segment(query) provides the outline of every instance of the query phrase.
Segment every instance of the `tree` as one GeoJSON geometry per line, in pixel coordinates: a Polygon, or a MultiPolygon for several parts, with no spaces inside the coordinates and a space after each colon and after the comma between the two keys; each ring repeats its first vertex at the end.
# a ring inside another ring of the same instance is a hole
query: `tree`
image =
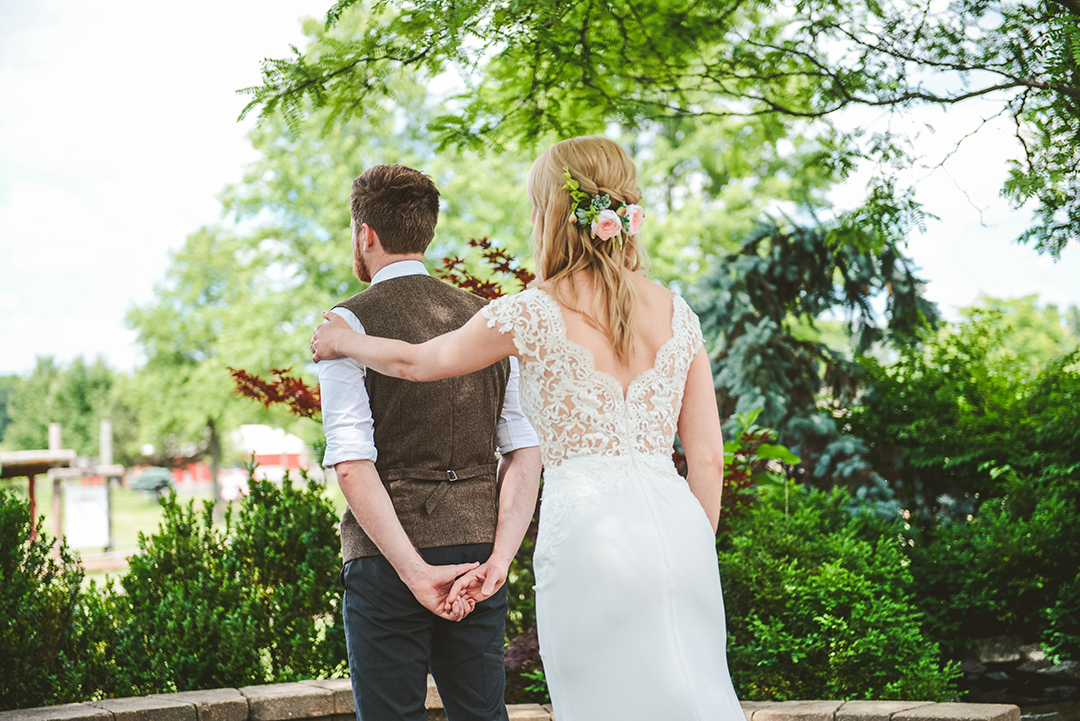
{"type": "Polygon", "coordinates": [[[1080,461],[1075,438],[1077,378],[1075,363],[1078,339],[1064,332],[1055,306],[1040,307],[1034,297],[1006,300],[984,297],[977,306],[963,310],[964,322],[943,327],[921,346],[899,347],[895,361],[887,364],[871,357],[859,359],[865,376],[865,392],[842,413],[842,421],[871,448],[868,456],[875,471],[886,478],[903,506],[912,512],[912,523],[926,525],[969,516],[984,500],[1001,496],[1008,469],[1039,480],[1053,473],[1069,475],[1080,461]]]}
{"type": "MultiPolygon", "coordinates": [[[[921,295],[922,282],[896,243],[889,243],[879,255],[857,248],[861,243],[830,243],[827,230],[763,225],[745,239],[739,252],[730,254],[690,290],[691,303],[699,315],[711,356],[721,417],[729,418],[761,408],[761,423],[779,430],[779,441],[801,457],[800,473],[802,481],[827,488],[841,483],[880,502],[891,502],[893,493],[865,457],[869,447],[836,421],[864,389],[861,371],[851,356],[885,346],[892,348],[915,347],[937,322],[937,309],[921,295]],[[822,315],[842,315],[851,344],[845,350],[831,348],[808,335],[822,315]],[[883,319],[873,310],[875,299],[885,296],[883,319]]],[[[892,514],[899,511],[892,503],[886,507],[892,514]]],[[[730,421],[725,429],[729,435],[735,430],[730,421]]]]}
{"type": "Polygon", "coordinates": [[[138,373],[133,391],[140,409],[142,439],[175,462],[209,456],[216,497],[220,497],[217,476],[223,457],[226,429],[235,422],[238,401],[231,397],[232,385],[225,365],[252,365],[294,358],[296,353],[259,334],[267,326],[292,321],[291,308],[283,308],[284,293],[260,304],[259,289],[274,282],[266,274],[267,261],[261,254],[244,252],[250,247],[222,229],[205,228],[189,237],[183,247],[174,254],[164,282],[156,288],[157,302],[131,310],[127,322],[137,330],[148,361],[138,373]]]}
{"type": "MultiPolygon", "coordinates": [[[[419,72],[429,78],[457,70],[465,86],[451,109],[430,123],[444,145],[499,147],[604,130],[610,123],[648,131],[652,120],[676,118],[760,118],[765,124],[778,117],[816,122],[814,134],[831,139],[843,165],[861,157],[886,166],[904,157],[904,139],[859,131],[843,137],[827,120],[836,112],[856,105],[901,111],[920,103],[946,107],[977,97],[999,97],[1000,111],[1013,119],[1023,150],[1003,191],[1018,204],[1034,200],[1037,220],[1019,239],[1056,258],[1080,225],[1080,51],[1080,5],[1075,0],[959,1],[937,10],[914,0],[871,2],[813,0],[779,3],[740,0],[670,1],[513,2],[497,6],[478,1],[422,0],[406,6],[339,0],[327,14],[327,28],[354,21],[362,7],[363,21],[320,45],[287,59],[264,61],[262,84],[243,90],[253,97],[243,114],[257,111],[264,120],[280,111],[295,128],[311,109],[330,108],[327,127],[392,95],[392,82],[402,72],[419,72]]],[[[868,189],[867,208],[876,215],[908,197],[886,170],[868,189]]]]}
{"type": "Polygon", "coordinates": [[[9,375],[0,376],[0,443],[3,440],[6,427],[11,422],[11,410],[9,406],[10,399],[21,380],[19,376],[13,374],[9,375]]]}
{"type": "Polygon", "coordinates": [[[973,306],[959,309],[966,324],[988,323],[1001,327],[1000,352],[1028,365],[1031,374],[1037,373],[1051,361],[1074,349],[1080,342],[1080,333],[1068,324],[1069,314],[1075,315],[1078,309],[1074,306],[1062,314],[1055,305],[1040,305],[1037,294],[1011,299],[997,298],[982,294],[973,306]]]}
{"type": "Polygon", "coordinates": [[[721,257],[738,250],[744,238],[764,219],[788,217],[810,222],[827,207],[826,191],[843,175],[835,163],[835,151],[825,139],[804,135],[785,118],[773,117],[756,121],[734,118],[720,119],[678,118],[655,122],[647,135],[625,132],[621,139],[637,164],[650,220],[642,228],[642,238],[651,258],[650,276],[687,287],[721,257]]]}
{"type": "Polygon", "coordinates": [[[39,357],[30,376],[16,381],[9,392],[8,410],[11,420],[6,427],[3,438],[5,446],[13,450],[48,449],[48,428],[50,423],[57,422],[62,423],[64,446],[75,450],[80,455],[97,456],[100,446],[100,420],[110,418],[114,403],[113,391],[118,377],[100,358],[89,366],[80,355],[65,368],[50,357],[39,357]]]}
{"type": "Polygon", "coordinates": [[[235,397],[228,366],[259,374],[274,369],[308,368],[310,335],[322,311],[362,288],[353,275],[348,203],[351,180],[365,168],[376,163],[405,163],[427,170],[443,190],[445,202],[431,256],[462,251],[470,234],[493,236],[501,247],[521,252],[528,247],[528,236],[520,221],[529,217],[523,192],[517,190],[528,166],[512,155],[481,161],[472,153],[435,153],[422,125],[398,122],[402,116],[422,118],[431,112],[426,87],[405,77],[396,86],[398,103],[345,123],[339,132],[323,137],[318,122],[309,122],[298,135],[289,137],[281,120],[255,128],[250,137],[260,156],[247,170],[241,183],[224,189],[222,221],[194,232],[173,256],[165,281],[157,287],[155,300],[131,311],[127,322],[137,330],[148,361],[131,384],[130,395],[140,410],[142,443],[153,443],[159,456],[188,459],[208,455],[215,468],[227,452],[227,431],[241,422],[275,422],[315,441],[318,431],[313,423],[298,422],[282,410],[260,408],[235,397]]]}

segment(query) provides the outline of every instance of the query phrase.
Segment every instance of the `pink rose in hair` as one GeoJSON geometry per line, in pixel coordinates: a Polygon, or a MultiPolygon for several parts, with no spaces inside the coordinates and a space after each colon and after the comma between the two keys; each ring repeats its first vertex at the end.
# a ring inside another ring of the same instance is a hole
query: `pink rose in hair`
{"type": "Polygon", "coordinates": [[[630,204],[625,207],[627,217],[629,221],[629,235],[637,235],[640,230],[644,217],[644,212],[642,206],[635,204],[630,204]]]}
{"type": "Polygon", "coordinates": [[[606,209],[599,212],[596,218],[592,223],[591,228],[593,234],[603,240],[607,240],[616,236],[622,232],[623,228],[620,217],[612,209],[606,209]]]}

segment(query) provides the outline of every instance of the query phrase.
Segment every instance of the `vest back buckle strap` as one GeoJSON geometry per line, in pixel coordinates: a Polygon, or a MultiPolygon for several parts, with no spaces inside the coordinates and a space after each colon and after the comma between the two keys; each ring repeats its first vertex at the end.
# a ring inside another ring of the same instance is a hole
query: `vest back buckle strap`
{"type": "Polygon", "coordinates": [[[455,469],[440,470],[430,469],[402,468],[395,468],[380,470],[380,475],[384,481],[407,480],[434,482],[451,482],[468,480],[484,476],[495,476],[497,472],[497,463],[493,463],[455,469]]]}

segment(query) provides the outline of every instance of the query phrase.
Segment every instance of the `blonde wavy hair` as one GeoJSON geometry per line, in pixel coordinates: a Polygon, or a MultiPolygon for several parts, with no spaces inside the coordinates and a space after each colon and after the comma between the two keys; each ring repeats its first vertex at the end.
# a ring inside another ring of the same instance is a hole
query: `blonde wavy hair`
{"type": "Polygon", "coordinates": [[[607,335],[621,364],[628,366],[633,350],[633,331],[631,320],[636,300],[633,286],[623,274],[623,268],[635,272],[644,269],[647,258],[636,237],[625,234],[609,240],[591,237],[589,227],[569,222],[574,205],[569,192],[565,188],[564,168],[580,185],[580,190],[592,196],[605,193],[610,195],[613,209],[622,203],[638,204],[642,196],[635,167],[629,155],[616,143],[603,137],[589,136],[561,141],[544,152],[532,165],[527,180],[527,194],[535,213],[533,234],[536,270],[562,304],[581,313],[588,323],[607,335]],[[580,307],[576,274],[583,271],[590,274],[602,294],[606,319],[580,307]],[[567,300],[561,292],[563,278],[568,280],[572,298],[567,300]]]}

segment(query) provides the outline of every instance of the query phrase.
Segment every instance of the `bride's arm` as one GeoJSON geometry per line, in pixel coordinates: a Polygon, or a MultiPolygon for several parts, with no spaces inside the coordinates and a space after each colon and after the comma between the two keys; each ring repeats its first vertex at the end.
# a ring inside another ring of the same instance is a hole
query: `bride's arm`
{"type": "Polygon", "coordinates": [[[414,381],[429,381],[466,374],[484,368],[501,359],[517,353],[512,335],[488,327],[486,319],[478,312],[459,329],[416,345],[397,340],[356,333],[337,315],[324,312],[322,316],[328,320],[316,328],[312,342],[313,360],[318,361],[347,356],[382,374],[414,381]]]}
{"type": "Polygon", "coordinates": [[[723,484],[724,453],[720,422],[709,360],[705,350],[701,348],[690,365],[684,393],[683,403],[678,422],[678,434],[686,456],[688,468],[687,479],[691,490],[704,509],[715,532],[718,525],[723,484]]]}

